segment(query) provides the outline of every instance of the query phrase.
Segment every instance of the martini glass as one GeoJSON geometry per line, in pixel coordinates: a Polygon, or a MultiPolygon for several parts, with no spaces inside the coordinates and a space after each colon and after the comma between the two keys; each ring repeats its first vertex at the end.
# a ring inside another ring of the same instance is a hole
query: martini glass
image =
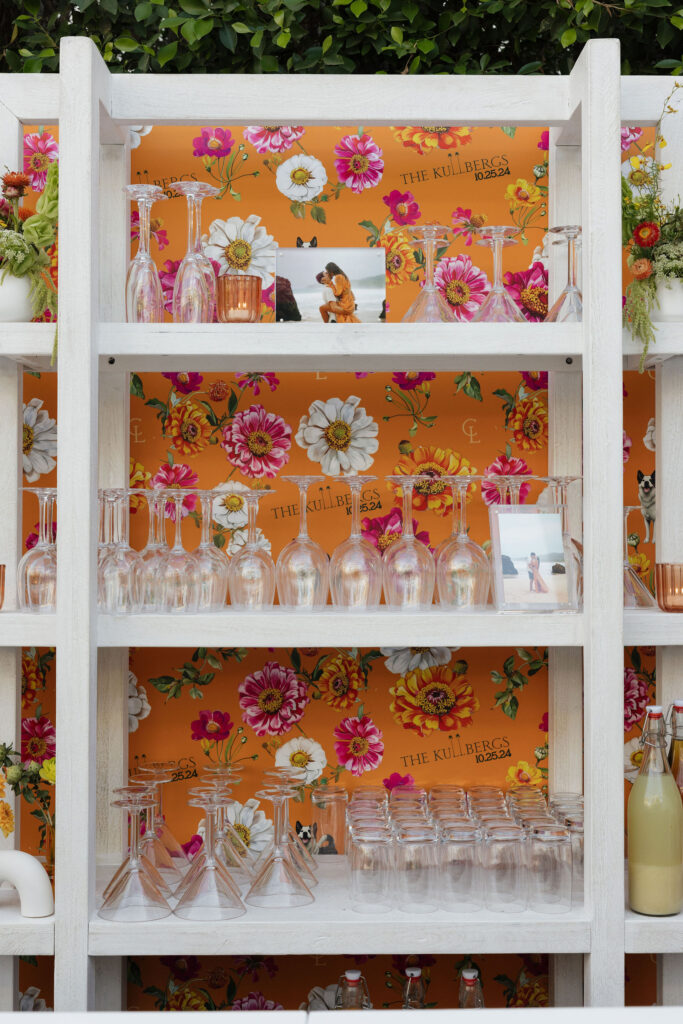
{"type": "Polygon", "coordinates": [[[312,475],[310,476],[283,476],[283,480],[293,484],[299,488],[299,534],[282,549],[276,563],[276,577],[279,601],[282,606],[298,610],[320,608],[326,606],[329,584],[329,558],[323,548],[308,536],[306,508],[308,489],[312,483],[324,481],[324,476],[312,475]]]}
{"type": "Polygon", "coordinates": [[[639,510],[639,506],[624,506],[624,561],[623,568],[624,590],[624,607],[635,607],[644,608],[657,607],[657,601],[645,584],[641,580],[630,562],[629,555],[628,532],[628,517],[631,512],[639,510]]]}
{"type": "Polygon", "coordinates": [[[191,882],[184,890],[174,910],[175,915],[188,920],[207,921],[231,920],[243,915],[246,909],[242,902],[237,888],[228,871],[215,855],[216,813],[221,801],[221,794],[213,790],[191,790],[192,796],[188,805],[203,808],[206,826],[205,839],[203,846],[203,857],[200,868],[191,882]]]}
{"type": "Polygon", "coordinates": [[[283,786],[260,789],[255,795],[260,799],[271,801],[274,807],[274,840],[273,845],[258,876],[253,883],[245,898],[245,902],[253,906],[269,908],[287,908],[307,905],[315,901],[312,893],[294,866],[288,852],[288,799],[296,794],[296,788],[283,786]]]}
{"type": "MultiPolygon", "coordinates": [[[[568,279],[565,288],[548,312],[544,322],[557,322],[580,323],[582,319],[582,296],[577,283],[577,246],[581,233],[581,226],[572,225],[549,228],[550,232],[561,235],[567,243],[568,267],[568,279]]],[[[553,244],[562,244],[561,239],[553,244]]]]}
{"type": "Polygon", "coordinates": [[[210,537],[210,527],[212,520],[212,509],[215,492],[208,490],[196,492],[200,498],[202,513],[202,528],[200,544],[194,553],[199,588],[198,599],[198,610],[221,611],[226,605],[228,583],[229,561],[226,555],[215,545],[210,537]]]}
{"type": "MultiPolygon", "coordinates": [[[[310,888],[318,884],[316,875],[318,864],[292,827],[289,818],[289,808],[288,803],[285,808],[285,832],[288,844],[288,855],[297,871],[310,888]]],[[[262,780],[265,787],[273,789],[282,787],[288,790],[295,786],[297,800],[303,801],[305,794],[304,785],[306,781],[306,774],[305,769],[300,769],[293,766],[279,766],[263,773],[262,780]]]]}
{"type": "MultiPolygon", "coordinates": [[[[149,800],[150,792],[134,784],[128,786],[120,787],[113,790],[114,797],[119,800],[126,798],[138,801],[141,811],[145,811],[147,818],[151,811],[149,800]]],[[[141,864],[155,886],[167,900],[172,897],[172,890],[142,848],[142,838],[140,844],[140,858],[141,864]]],[[[128,870],[129,858],[127,854],[126,857],[110,880],[101,897],[106,901],[110,893],[114,890],[123,874],[128,870]]]]}
{"type": "Polygon", "coordinates": [[[229,561],[229,583],[230,599],[233,606],[245,610],[259,610],[272,605],[275,591],[275,566],[269,552],[261,546],[256,531],[256,522],[259,501],[266,494],[273,495],[274,491],[259,491],[251,490],[242,494],[247,505],[248,515],[247,543],[229,561]]]}
{"type": "Polygon", "coordinates": [[[493,275],[494,279],[492,289],[471,321],[492,322],[496,323],[519,322],[526,323],[524,316],[517,305],[504,288],[502,274],[502,251],[504,246],[516,244],[516,240],[512,236],[520,233],[516,226],[488,226],[477,229],[479,236],[477,244],[490,247],[493,253],[493,275]]]}
{"type": "Polygon", "coordinates": [[[335,548],[330,561],[330,586],[332,602],[335,606],[355,608],[377,607],[380,601],[382,584],[382,556],[371,543],[363,538],[361,530],[360,508],[361,492],[368,483],[377,480],[376,476],[338,476],[336,480],[347,485],[351,492],[351,532],[349,537],[335,548]]]}
{"type": "Polygon", "coordinates": [[[112,806],[120,807],[128,813],[130,824],[129,858],[125,868],[121,873],[116,884],[109,892],[98,912],[99,916],[109,920],[131,923],[138,923],[162,919],[171,914],[171,909],[163,894],[154,884],[140,856],[140,814],[142,809],[152,805],[154,798],[142,790],[112,801],[112,806]]]}
{"type": "MultiPolygon", "coordinates": [[[[239,889],[237,885],[237,873],[242,872],[242,881],[251,882],[253,874],[246,870],[239,859],[239,854],[235,846],[230,851],[225,846],[221,832],[221,817],[225,806],[229,801],[229,789],[225,788],[221,782],[210,781],[204,786],[196,787],[189,791],[189,796],[193,798],[201,797],[208,794],[216,797],[215,817],[213,833],[214,856],[227,871],[229,878],[229,884],[235,895],[239,895],[239,889]]],[[[204,819],[204,839],[202,846],[193,859],[190,868],[174,893],[178,900],[194,882],[206,863],[207,844],[206,819],[204,819]]]]}
{"type": "Polygon", "coordinates": [[[154,830],[180,871],[184,872],[189,867],[189,860],[181,845],[169,828],[164,818],[162,797],[163,785],[172,780],[172,772],[178,766],[172,761],[146,761],[138,766],[140,775],[149,775],[155,778],[154,784],[156,788],[155,799],[154,830]]]}
{"type": "Polygon", "coordinates": [[[461,475],[442,477],[443,481],[451,486],[453,497],[453,535],[438,549],[436,567],[437,585],[440,604],[463,609],[486,608],[490,584],[490,563],[483,549],[468,537],[466,517],[467,492],[473,481],[480,481],[482,477],[461,475]]]}
{"type": "Polygon", "coordinates": [[[165,510],[166,498],[158,491],[141,491],[145,496],[147,501],[149,524],[149,531],[147,544],[140,554],[142,565],[140,573],[141,607],[143,612],[158,611],[161,605],[162,598],[159,580],[159,568],[170,549],[166,540],[165,521],[165,510]]]}
{"type": "Polygon", "coordinates": [[[444,225],[427,225],[413,226],[406,229],[415,245],[423,248],[425,255],[425,282],[418,296],[402,319],[402,322],[450,322],[455,320],[455,313],[434,284],[434,264],[436,252],[439,245],[447,247],[449,243],[448,234],[449,229],[444,225]]]}
{"type": "Polygon", "coordinates": [[[415,609],[429,607],[432,602],[435,580],[435,563],[430,549],[416,538],[413,530],[412,497],[415,484],[420,481],[430,482],[431,478],[423,476],[397,476],[387,476],[386,480],[402,488],[403,504],[403,529],[401,539],[392,544],[383,554],[383,585],[386,604],[396,607],[415,609]]]}
{"type": "Polygon", "coordinates": [[[153,203],[168,199],[159,186],[144,184],[131,184],[123,188],[132,201],[137,202],[139,211],[139,227],[138,250],[129,265],[126,283],[126,318],[128,322],[145,323],[163,322],[164,315],[163,292],[157,268],[150,254],[150,213],[153,203]]]}
{"type": "Polygon", "coordinates": [[[57,552],[52,535],[53,512],[56,488],[25,488],[37,496],[39,504],[39,538],[36,546],[24,554],[18,565],[17,573],[19,606],[23,611],[48,612],[54,611],[56,598],[57,552]]]}
{"type": "Polygon", "coordinates": [[[204,197],[217,195],[219,189],[205,182],[191,181],[175,181],[170,184],[169,188],[184,195],[187,200],[188,222],[188,234],[187,251],[178,269],[174,284],[172,306],[174,322],[214,322],[216,299],[216,281],[214,269],[209,258],[204,254],[201,239],[201,205],[204,197]]]}
{"type": "Polygon", "coordinates": [[[228,784],[230,781],[238,783],[241,781],[239,774],[235,773],[232,766],[219,765],[202,768],[202,780],[207,789],[212,788],[221,793],[222,801],[217,810],[216,825],[216,854],[223,862],[233,877],[251,881],[257,872],[258,857],[252,852],[230,820],[227,811],[236,803],[231,798],[231,789],[228,784]]]}
{"type": "Polygon", "coordinates": [[[197,612],[199,589],[197,562],[194,555],[185,550],[182,543],[182,508],[185,497],[196,492],[174,488],[163,492],[165,499],[173,501],[175,510],[175,537],[174,544],[159,561],[158,570],[158,580],[162,610],[166,612],[177,613],[197,612]]]}
{"type": "Polygon", "coordinates": [[[183,871],[187,864],[182,864],[177,856],[175,861],[160,836],[164,834],[165,824],[161,818],[157,821],[156,811],[160,800],[161,786],[172,779],[171,772],[140,772],[130,777],[130,782],[143,788],[154,801],[147,809],[145,821],[145,831],[140,842],[141,852],[155,867],[171,891],[177,887],[183,876],[183,871]]]}

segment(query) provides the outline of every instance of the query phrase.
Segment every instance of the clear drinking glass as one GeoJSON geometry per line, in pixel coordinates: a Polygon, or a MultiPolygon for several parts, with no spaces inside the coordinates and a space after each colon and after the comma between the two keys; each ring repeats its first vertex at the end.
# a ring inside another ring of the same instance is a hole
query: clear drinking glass
{"type": "Polygon", "coordinates": [[[101,605],[104,610],[112,614],[127,614],[139,611],[141,606],[141,587],[144,564],[139,554],[129,545],[129,493],[124,489],[108,489],[103,492],[103,499],[108,512],[108,518],[112,527],[111,544],[103,556],[98,568],[101,605]]]}
{"type": "Polygon", "coordinates": [[[345,854],[346,811],[348,804],[348,792],[344,787],[335,785],[326,785],[313,790],[311,794],[312,816],[311,852],[318,855],[345,854]]]}
{"type": "Polygon", "coordinates": [[[415,247],[423,247],[425,255],[425,282],[418,296],[402,319],[402,322],[450,322],[455,320],[454,311],[434,284],[434,263],[438,246],[447,247],[450,241],[448,237],[449,229],[442,225],[421,225],[405,228],[412,240],[415,247]]]}
{"type": "Polygon", "coordinates": [[[395,857],[396,871],[396,902],[399,909],[404,912],[414,914],[424,914],[434,912],[437,908],[441,899],[440,886],[438,879],[438,845],[437,832],[432,828],[420,826],[414,828],[402,827],[396,835],[395,857]]]}
{"type": "Polygon", "coordinates": [[[143,612],[160,611],[162,604],[162,597],[159,573],[159,568],[170,550],[166,539],[165,518],[166,497],[159,491],[144,491],[148,508],[149,530],[147,546],[140,552],[142,564],[140,575],[141,599],[141,608],[143,612]]]}
{"type": "Polygon", "coordinates": [[[335,606],[358,608],[373,608],[379,605],[382,587],[382,557],[377,548],[362,536],[360,513],[361,492],[368,483],[377,480],[376,476],[340,476],[335,478],[339,482],[345,483],[351,491],[351,532],[349,537],[335,548],[330,561],[330,587],[332,602],[335,606]]]}
{"type": "Polygon", "coordinates": [[[198,610],[217,611],[224,609],[227,597],[229,561],[224,552],[215,545],[210,535],[213,501],[216,492],[208,490],[196,492],[201,502],[202,518],[201,539],[200,544],[193,554],[195,559],[198,582],[198,610]]]}
{"type": "MultiPolygon", "coordinates": [[[[574,225],[570,226],[552,227],[549,231],[561,236],[567,242],[568,258],[568,279],[565,288],[548,312],[544,322],[557,322],[578,323],[582,322],[582,296],[577,283],[577,242],[581,235],[581,226],[574,225]]],[[[554,244],[561,244],[560,240],[554,244]]]]}
{"type": "Polygon", "coordinates": [[[486,828],[484,849],[485,903],[487,908],[494,911],[510,913],[520,913],[526,909],[528,897],[528,874],[525,831],[520,827],[505,824],[498,828],[490,827],[486,828]]]}
{"type": "Polygon", "coordinates": [[[158,568],[158,583],[160,590],[162,611],[172,613],[197,612],[199,595],[199,583],[196,559],[193,554],[186,551],[182,543],[182,507],[185,497],[196,492],[187,490],[170,489],[163,492],[164,500],[173,500],[175,508],[175,537],[174,544],[160,560],[158,568]]]}
{"type": "Polygon", "coordinates": [[[354,834],[350,844],[349,855],[350,908],[359,913],[379,914],[388,912],[392,906],[393,854],[393,841],[390,836],[380,831],[367,831],[363,834],[354,834]]]}
{"type": "MultiPolygon", "coordinates": [[[[167,900],[172,897],[172,889],[143,850],[142,835],[140,841],[140,858],[141,864],[154,885],[167,900]]],[[[114,789],[113,794],[115,799],[120,800],[127,798],[134,800],[141,800],[140,806],[142,811],[148,816],[150,812],[148,802],[149,792],[145,789],[139,787],[134,784],[114,789]]],[[[103,891],[102,898],[104,902],[117,885],[123,874],[127,871],[129,863],[129,856],[127,852],[125,858],[103,891]]]]}
{"type": "Polygon", "coordinates": [[[513,236],[520,232],[516,226],[487,226],[477,229],[479,237],[477,244],[491,248],[493,253],[493,287],[472,319],[474,321],[502,323],[507,322],[526,322],[525,318],[517,305],[507,292],[503,284],[502,267],[502,251],[504,246],[516,244],[516,240],[513,236]]]}
{"type": "Polygon", "coordinates": [[[25,553],[19,562],[17,570],[18,600],[21,610],[45,613],[54,611],[56,602],[57,556],[56,545],[53,539],[53,512],[56,495],[56,488],[25,488],[26,491],[37,494],[39,506],[39,538],[35,547],[25,553]]]}
{"type": "Polygon", "coordinates": [[[401,539],[388,547],[383,556],[383,585],[386,604],[396,607],[415,609],[429,607],[432,602],[436,573],[434,559],[431,550],[413,535],[412,494],[416,482],[428,478],[417,475],[415,476],[387,476],[387,480],[401,487],[403,499],[403,529],[401,539]]]}
{"type": "Polygon", "coordinates": [[[440,829],[439,854],[439,880],[443,905],[445,909],[458,912],[467,913],[479,910],[483,903],[482,858],[483,835],[481,831],[473,826],[446,826],[440,829]]]}
{"type": "Polygon", "coordinates": [[[246,911],[239,894],[239,890],[225,866],[215,857],[216,815],[221,798],[216,791],[197,790],[189,801],[188,805],[203,808],[206,831],[202,850],[203,856],[199,869],[189,884],[184,887],[174,911],[175,915],[184,919],[202,921],[220,921],[231,920],[243,915],[246,911]]]}
{"type": "Polygon", "coordinates": [[[569,831],[572,851],[572,906],[581,906],[584,902],[584,820],[583,813],[571,813],[564,816],[562,823],[565,828],[569,831]]]}
{"type": "Polygon", "coordinates": [[[528,844],[530,867],[529,877],[530,887],[529,908],[539,913],[548,914],[568,913],[571,908],[572,886],[572,852],[569,830],[556,825],[538,825],[530,830],[528,844]]]}
{"type": "Polygon", "coordinates": [[[314,898],[308,886],[294,866],[289,851],[289,837],[288,800],[297,793],[295,787],[287,788],[283,786],[258,791],[255,796],[272,802],[274,809],[274,837],[273,846],[266,857],[260,872],[250,888],[245,898],[245,902],[253,906],[271,908],[287,908],[303,906],[313,902],[314,898]]]}
{"type": "Polygon", "coordinates": [[[230,599],[233,606],[245,610],[258,610],[273,605],[275,587],[275,565],[269,552],[259,545],[256,530],[256,522],[259,501],[266,494],[273,495],[274,491],[259,491],[251,490],[242,495],[247,505],[248,517],[247,543],[229,561],[229,585],[230,599]]]}
{"type": "Polygon", "coordinates": [[[628,532],[628,517],[631,512],[639,510],[640,506],[624,506],[624,559],[623,570],[624,592],[624,607],[638,607],[642,608],[657,607],[656,599],[649,589],[641,580],[630,562],[629,555],[628,532]]]}
{"type": "Polygon", "coordinates": [[[436,555],[436,577],[440,604],[463,609],[481,609],[487,606],[490,584],[490,564],[485,551],[468,536],[466,517],[467,493],[472,481],[480,481],[484,477],[448,476],[441,479],[452,488],[453,500],[453,533],[439,548],[436,555]]]}
{"type": "Polygon", "coordinates": [[[216,300],[216,275],[211,261],[203,252],[201,237],[201,205],[204,198],[216,196],[220,190],[209,183],[196,181],[176,181],[171,183],[168,188],[184,195],[187,199],[188,231],[187,251],[178,269],[173,289],[172,306],[174,322],[213,322],[215,318],[216,300]]]}
{"type": "Polygon", "coordinates": [[[326,605],[329,586],[329,558],[323,548],[308,536],[306,506],[308,489],[312,483],[324,481],[324,476],[312,475],[310,476],[283,476],[283,480],[293,484],[299,488],[299,534],[282,549],[276,563],[276,575],[278,595],[280,605],[294,610],[322,608],[326,605]]]}
{"type": "Polygon", "coordinates": [[[126,322],[147,323],[163,322],[164,316],[163,292],[157,268],[150,254],[150,213],[153,203],[168,199],[162,189],[155,185],[143,184],[131,184],[123,188],[130,199],[138,204],[139,216],[139,227],[138,250],[134,258],[130,261],[126,283],[126,322]]]}

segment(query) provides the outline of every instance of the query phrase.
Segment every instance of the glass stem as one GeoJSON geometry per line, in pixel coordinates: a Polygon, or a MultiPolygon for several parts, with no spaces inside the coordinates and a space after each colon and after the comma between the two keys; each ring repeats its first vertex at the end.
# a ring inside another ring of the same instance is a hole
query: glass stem
{"type": "Polygon", "coordinates": [[[256,522],[258,510],[258,502],[255,497],[251,497],[247,502],[248,516],[248,526],[247,543],[252,546],[256,544],[256,522]]]}
{"type": "Polygon", "coordinates": [[[159,784],[156,789],[157,802],[155,806],[155,813],[159,820],[163,822],[164,818],[163,816],[162,799],[163,785],[159,784]]]}
{"type": "Polygon", "coordinates": [[[436,244],[435,239],[426,238],[425,241],[425,290],[434,291],[434,262],[435,248],[436,244]]]}
{"type": "Polygon", "coordinates": [[[627,568],[630,564],[628,548],[628,511],[624,511],[624,564],[627,568]]]}
{"type": "Polygon", "coordinates": [[[176,519],[175,526],[175,536],[173,549],[176,551],[183,551],[182,538],[182,511],[183,495],[174,495],[175,509],[175,515],[176,519]]]}
{"type": "Polygon", "coordinates": [[[188,253],[201,253],[200,217],[201,207],[201,198],[191,195],[187,195],[188,217],[188,253]]]}
{"type": "Polygon", "coordinates": [[[162,546],[167,546],[165,520],[165,514],[166,500],[158,495],[154,500],[155,537],[155,544],[162,546]]]}
{"type": "Polygon", "coordinates": [[[47,511],[49,496],[48,494],[40,494],[39,499],[39,547],[45,547],[49,542],[47,532],[47,520],[48,518],[47,511]]]}
{"type": "Polygon", "coordinates": [[[145,256],[149,258],[151,226],[151,202],[146,199],[138,199],[139,221],[139,230],[138,251],[137,256],[145,256]]]}
{"type": "Polygon", "coordinates": [[[307,499],[308,485],[300,485],[300,512],[299,537],[302,538],[307,538],[307,499]]]}
{"type": "Polygon", "coordinates": [[[361,536],[360,506],[361,492],[359,485],[351,485],[352,510],[351,537],[357,537],[361,536]]]}
{"type": "Polygon", "coordinates": [[[210,543],[209,535],[210,531],[209,529],[212,517],[212,497],[209,495],[203,495],[201,499],[202,513],[201,536],[200,546],[207,547],[210,543]]]}
{"type": "Polygon", "coordinates": [[[136,807],[129,808],[130,820],[130,862],[132,867],[139,867],[139,861],[140,820],[140,810],[136,807]]]}
{"type": "Polygon", "coordinates": [[[120,523],[120,501],[117,495],[109,495],[108,499],[110,511],[110,519],[112,527],[112,542],[114,546],[118,546],[121,542],[120,523]]]}
{"type": "MultiPolygon", "coordinates": [[[[153,804],[146,809],[146,815],[147,831],[152,835],[156,835],[156,817],[155,813],[156,805],[153,804]]],[[[158,791],[152,794],[156,797],[158,796],[158,791]]]]}
{"type": "Polygon", "coordinates": [[[461,537],[467,536],[466,507],[467,493],[467,487],[459,486],[459,508],[460,516],[459,531],[461,537]]]}
{"type": "Polygon", "coordinates": [[[282,856],[284,852],[283,849],[286,835],[285,830],[285,808],[286,798],[283,796],[273,796],[274,812],[274,831],[273,850],[274,854],[282,856]]]}
{"type": "Polygon", "coordinates": [[[502,258],[503,238],[495,234],[493,241],[493,270],[494,280],[493,291],[499,292],[503,292],[502,273],[502,258]]]}
{"type": "Polygon", "coordinates": [[[125,492],[120,496],[118,505],[119,509],[119,528],[121,541],[127,548],[129,545],[129,529],[128,508],[129,498],[125,492]]]}
{"type": "Polygon", "coordinates": [[[406,483],[402,484],[403,498],[403,525],[402,538],[408,538],[413,537],[412,497],[413,489],[412,481],[410,484],[406,483]]]}
{"type": "Polygon", "coordinates": [[[205,809],[206,830],[204,848],[206,855],[206,865],[214,866],[215,846],[215,810],[213,807],[205,809]]]}
{"type": "Polygon", "coordinates": [[[576,238],[573,236],[569,236],[567,240],[568,246],[568,288],[572,290],[577,290],[576,269],[576,238]]]}

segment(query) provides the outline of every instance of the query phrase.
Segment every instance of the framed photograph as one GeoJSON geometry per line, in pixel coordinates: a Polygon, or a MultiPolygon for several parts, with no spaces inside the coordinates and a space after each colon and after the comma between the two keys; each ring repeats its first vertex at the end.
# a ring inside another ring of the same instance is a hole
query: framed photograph
{"type": "Polygon", "coordinates": [[[351,323],[371,323],[386,322],[385,248],[332,248],[298,247],[277,249],[275,292],[276,322],[351,323]]]}
{"type": "Polygon", "coordinates": [[[493,506],[489,508],[492,549],[495,606],[500,610],[520,610],[539,611],[572,610],[575,606],[574,596],[573,563],[566,550],[562,530],[562,511],[556,507],[540,506],[493,506]]]}

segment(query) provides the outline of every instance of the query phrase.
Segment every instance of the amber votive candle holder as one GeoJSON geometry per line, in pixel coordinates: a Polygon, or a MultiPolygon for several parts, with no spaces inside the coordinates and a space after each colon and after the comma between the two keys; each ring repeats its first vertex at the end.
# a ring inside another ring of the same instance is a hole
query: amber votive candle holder
{"type": "Polygon", "coordinates": [[[262,282],[260,277],[251,275],[233,275],[228,274],[217,277],[217,314],[219,322],[228,323],[253,323],[258,321],[260,316],[262,282]]]}
{"type": "Polygon", "coordinates": [[[683,612],[683,564],[667,563],[656,563],[656,595],[659,606],[663,611],[672,612],[683,612]]]}

